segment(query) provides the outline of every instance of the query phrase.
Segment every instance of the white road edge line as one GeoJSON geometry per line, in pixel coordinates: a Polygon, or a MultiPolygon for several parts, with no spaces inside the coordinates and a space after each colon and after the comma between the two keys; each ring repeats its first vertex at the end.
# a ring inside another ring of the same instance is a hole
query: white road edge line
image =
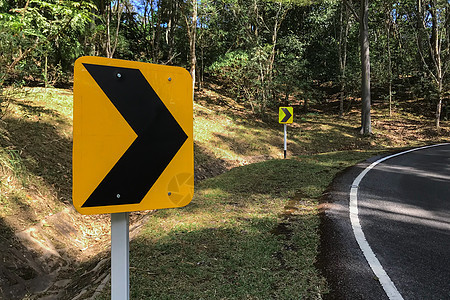
{"type": "Polygon", "coordinates": [[[350,191],[350,200],[349,204],[350,218],[353,231],[358,244],[376,277],[377,277],[389,299],[394,300],[399,300],[403,298],[392,281],[383,268],[367,241],[361,226],[358,214],[358,199],[357,197],[359,185],[366,174],[378,164],[392,158],[415,151],[445,145],[450,145],[450,143],[439,144],[426,146],[412,149],[382,158],[374,162],[358,175],[352,184],[350,191]]]}

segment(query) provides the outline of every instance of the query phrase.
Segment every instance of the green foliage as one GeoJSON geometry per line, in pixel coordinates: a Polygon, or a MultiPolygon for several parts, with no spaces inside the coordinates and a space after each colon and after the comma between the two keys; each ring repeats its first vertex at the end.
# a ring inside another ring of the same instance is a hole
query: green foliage
{"type": "MultiPolygon", "coordinates": [[[[290,201],[288,197],[293,197],[301,186],[314,186],[320,191],[329,183],[331,176],[324,176],[320,183],[316,179],[320,176],[309,176],[321,173],[330,166],[324,162],[331,157],[316,156],[305,160],[274,160],[237,168],[225,174],[199,184],[193,201],[185,208],[159,211],[155,213],[140,234],[131,245],[131,296],[140,299],[243,299],[250,298],[263,299],[267,298],[286,299],[318,299],[327,290],[325,281],[317,272],[313,258],[317,255],[319,239],[318,231],[319,219],[315,208],[316,200],[306,197],[290,201]],[[294,213],[284,215],[287,205],[298,207],[294,213]],[[308,184],[300,183],[298,179],[305,180],[308,184]],[[290,181],[286,176],[297,179],[290,181]],[[289,216],[289,222],[283,219],[289,216]]],[[[106,299],[110,296],[106,288],[100,299],[106,299]]]]}
{"type": "Polygon", "coordinates": [[[232,69],[236,70],[245,66],[249,59],[248,53],[241,50],[236,50],[238,51],[228,52],[224,55],[220,57],[209,67],[209,71],[216,72],[221,75],[226,74],[226,70],[232,69]]]}
{"type": "Polygon", "coordinates": [[[308,81],[311,77],[307,68],[307,62],[304,58],[305,47],[305,43],[300,40],[297,35],[291,34],[281,38],[279,42],[279,53],[276,59],[276,67],[275,87],[277,94],[282,95],[284,94],[284,105],[289,105],[289,96],[300,89],[308,89],[308,81]]]}
{"type": "Polygon", "coordinates": [[[247,52],[240,50],[229,52],[222,56],[217,59],[207,70],[216,76],[218,76],[221,81],[231,88],[232,95],[239,98],[241,91],[242,76],[245,76],[245,69],[249,62],[249,56],[247,52]]]}
{"type": "Polygon", "coordinates": [[[272,106],[270,94],[274,87],[274,82],[265,77],[267,70],[272,47],[271,45],[265,45],[265,47],[261,46],[252,48],[247,52],[242,50],[238,50],[227,53],[212,64],[208,71],[218,77],[221,82],[228,86],[232,96],[243,101],[247,101],[257,113],[264,114],[266,108],[272,106]]]}
{"type": "Polygon", "coordinates": [[[49,74],[54,77],[54,81],[58,81],[58,76],[65,75],[71,69],[73,60],[81,54],[78,36],[83,33],[85,24],[90,21],[92,5],[87,2],[67,1],[51,1],[31,0],[26,7],[9,7],[0,13],[0,17],[4,22],[0,23],[0,34],[1,38],[0,47],[2,51],[0,73],[2,81],[7,80],[17,82],[21,79],[36,81],[43,77],[44,68],[52,72],[44,75],[48,81],[49,74]],[[47,64],[43,63],[47,58],[47,64]]]}
{"type": "MultiPolygon", "coordinates": [[[[359,97],[360,74],[359,23],[341,2],[333,0],[322,1],[258,0],[206,0],[198,2],[198,14],[196,46],[198,81],[214,79],[227,88],[228,94],[252,106],[254,112],[264,116],[271,107],[289,103],[296,94],[300,99],[322,98],[316,87],[328,82],[334,87],[344,84],[346,96],[359,97]],[[341,74],[339,59],[342,43],[341,36],[348,24],[345,59],[346,63],[345,76],[341,74]]],[[[192,18],[192,2],[181,0],[161,1],[157,0],[85,1],[30,0],[26,6],[27,1],[0,1],[0,82],[17,83],[57,84],[61,82],[70,82],[73,63],[81,55],[112,56],[117,58],[190,67],[188,25],[192,18]]],[[[434,60],[430,50],[432,31],[430,6],[422,6],[423,14],[419,14],[417,1],[391,2],[383,0],[370,1],[370,45],[373,86],[377,89],[376,98],[387,99],[386,86],[391,79],[394,84],[393,92],[402,95],[399,82],[426,73],[421,79],[407,80],[414,97],[426,99],[426,104],[436,101],[437,93],[430,93],[429,84],[436,86],[434,60]],[[388,41],[391,54],[391,69],[386,54],[388,41]]],[[[448,4],[444,1],[437,1],[439,31],[444,93],[449,84],[448,74],[449,64],[448,4]]]]}

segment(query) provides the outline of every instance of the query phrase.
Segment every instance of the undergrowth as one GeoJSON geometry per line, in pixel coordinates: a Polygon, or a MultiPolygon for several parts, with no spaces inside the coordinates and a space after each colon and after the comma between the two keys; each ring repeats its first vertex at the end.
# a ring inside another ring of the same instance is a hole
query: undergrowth
{"type": "MultiPolygon", "coordinates": [[[[194,108],[194,141],[196,190],[192,202],[185,208],[154,211],[149,222],[131,244],[131,295],[137,299],[250,299],[277,298],[281,299],[320,298],[327,290],[326,283],[314,266],[318,243],[318,200],[337,173],[347,167],[378,153],[449,140],[449,121],[443,121],[440,135],[433,128],[433,120],[426,119],[399,105],[393,115],[389,116],[385,105],[378,103],[373,104],[373,135],[364,137],[358,134],[359,112],[357,107],[352,108],[343,119],[337,116],[337,102],[324,103],[320,106],[312,107],[308,113],[301,113],[301,107],[294,107],[294,123],[288,127],[288,159],[283,161],[283,126],[277,123],[277,112],[269,112],[264,121],[251,115],[248,108],[212,90],[204,90],[197,93],[194,108]]],[[[26,88],[10,99],[8,111],[0,122],[0,215],[4,232],[23,230],[71,206],[72,94],[70,90],[26,88]]],[[[92,295],[98,285],[77,286],[75,277],[71,286],[63,290],[68,300],[79,294],[92,295]]],[[[96,222],[86,218],[82,232],[91,232],[89,239],[104,240],[106,224],[98,233],[87,225],[103,223],[106,218],[99,218],[96,222]]],[[[99,294],[100,300],[109,298],[108,288],[99,294]]],[[[87,240],[81,236],[74,239],[87,240]]]]}

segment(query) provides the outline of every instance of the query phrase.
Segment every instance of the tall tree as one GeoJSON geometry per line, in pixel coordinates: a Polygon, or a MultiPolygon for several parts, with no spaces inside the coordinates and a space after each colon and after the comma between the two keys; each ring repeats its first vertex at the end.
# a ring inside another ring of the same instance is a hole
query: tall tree
{"type": "Polygon", "coordinates": [[[392,20],[391,9],[389,5],[390,4],[385,4],[385,21],[386,43],[386,49],[388,57],[388,87],[389,109],[389,115],[391,118],[392,114],[392,94],[393,96],[392,87],[392,61],[391,44],[391,40],[392,20]]]}
{"type": "Polygon", "coordinates": [[[448,64],[448,47],[444,53],[441,48],[448,46],[448,40],[446,46],[443,42],[448,35],[447,31],[449,31],[448,22],[445,18],[448,17],[449,3],[448,1],[440,6],[437,0],[431,0],[426,3],[422,0],[417,0],[417,12],[419,17],[418,24],[419,33],[417,35],[419,53],[426,69],[432,78],[437,90],[436,109],[435,117],[436,115],[436,127],[439,131],[443,97],[443,85],[446,67],[445,64],[448,64]],[[426,45],[428,46],[430,60],[425,59],[425,54],[422,50],[421,41],[427,39],[426,45]],[[444,54],[447,59],[443,64],[443,58],[444,54]]]}
{"type": "Polygon", "coordinates": [[[106,56],[109,58],[113,57],[116,50],[119,37],[119,32],[121,21],[121,17],[123,10],[123,8],[120,0],[114,1],[109,1],[106,8],[106,16],[105,14],[106,23],[107,39],[105,48],[106,52],[106,56]],[[115,15],[115,31],[113,36],[111,33],[111,23],[113,15],[115,15]],[[113,41],[111,40],[113,37],[113,41]]]}
{"type": "Polygon", "coordinates": [[[361,0],[360,23],[360,36],[361,58],[361,72],[362,76],[361,81],[362,103],[361,122],[361,129],[360,133],[364,135],[372,134],[371,121],[371,102],[370,69],[369,41],[369,28],[368,24],[369,8],[369,4],[368,0],[361,0]]]}
{"type": "Polygon", "coordinates": [[[198,7],[197,0],[190,0],[192,8],[192,14],[190,18],[185,14],[185,18],[187,29],[189,40],[189,51],[190,69],[190,73],[192,77],[192,82],[193,90],[195,89],[196,77],[196,67],[197,63],[196,48],[197,26],[198,14],[198,7]]]}
{"type": "Polygon", "coordinates": [[[339,115],[342,119],[344,112],[344,103],[346,84],[347,55],[348,37],[351,23],[350,22],[349,14],[349,10],[347,6],[341,3],[339,13],[339,33],[337,47],[338,45],[338,53],[340,73],[340,79],[339,77],[340,85],[340,96],[339,115]]]}
{"type": "Polygon", "coordinates": [[[362,103],[361,112],[361,127],[360,134],[367,135],[372,133],[371,120],[371,102],[370,69],[369,40],[369,28],[368,24],[369,16],[369,4],[368,0],[360,0],[360,13],[357,14],[350,0],[343,0],[359,23],[360,33],[359,40],[360,38],[361,76],[361,99],[362,103]]]}

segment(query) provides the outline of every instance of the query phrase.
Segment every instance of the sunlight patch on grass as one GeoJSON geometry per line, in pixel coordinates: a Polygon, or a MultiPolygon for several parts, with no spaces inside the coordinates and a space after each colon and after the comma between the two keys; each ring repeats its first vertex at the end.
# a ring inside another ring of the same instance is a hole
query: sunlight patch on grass
{"type": "MultiPolygon", "coordinates": [[[[326,284],[314,266],[319,240],[318,231],[318,201],[336,174],[349,166],[381,152],[403,147],[433,142],[447,138],[433,134],[431,121],[419,119],[400,110],[391,118],[386,118],[386,109],[373,114],[374,135],[365,137],[359,135],[357,127],[360,121],[360,111],[352,110],[342,120],[333,114],[318,112],[295,115],[293,124],[288,126],[288,159],[281,160],[283,153],[283,126],[277,123],[277,111],[269,112],[265,121],[249,115],[245,108],[214,92],[206,93],[211,99],[204,99],[194,104],[195,173],[204,172],[195,188],[194,200],[185,208],[160,210],[152,215],[142,232],[131,245],[131,299],[320,299],[327,289],[326,284]]],[[[70,90],[27,88],[20,97],[14,99],[7,122],[0,124],[0,203],[5,204],[0,212],[14,220],[29,225],[60,209],[71,201],[71,169],[72,95],[70,90]],[[12,214],[20,214],[19,219],[12,214]]],[[[444,132],[448,132],[449,121],[443,122],[444,132]]],[[[100,299],[110,299],[107,289],[100,299]]],[[[4,227],[19,228],[16,223],[4,227]]],[[[101,218],[95,226],[102,223],[101,218]]]]}
{"type": "Polygon", "coordinates": [[[45,88],[35,87],[33,88],[24,88],[23,90],[22,99],[32,101],[34,105],[38,105],[43,106],[48,109],[53,110],[58,113],[65,118],[72,120],[73,110],[73,95],[72,91],[68,90],[53,88],[45,88]]]}
{"type": "Polygon", "coordinates": [[[201,165],[212,159],[218,159],[223,160],[229,164],[234,166],[247,164],[252,161],[254,157],[276,158],[282,156],[282,133],[276,130],[265,128],[261,128],[250,123],[236,121],[235,119],[227,115],[210,111],[208,108],[196,103],[194,106],[194,140],[200,151],[196,151],[196,162],[201,165]]]}
{"type": "Polygon", "coordinates": [[[71,122],[72,106],[72,95],[70,91],[56,89],[30,88],[14,89],[9,100],[8,110],[0,124],[0,195],[1,201],[8,204],[0,207],[0,214],[11,227],[20,230],[34,224],[34,222],[59,211],[65,207],[61,200],[70,203],[71,141],[72,126],[71,122]]]}
{"type": "MultiPolygon", "coordinates": [[[[133,298],[214,299],[272,298],[285,299],[320,299],[327,289],[325,281],[319,274],[314,266],[319,242],[318,225],[318,200],[336,173],[348,166],[373,155],[372,152],[355,151],[354,153],[335,152],[297,157],[285,160],[272,160],[235,168],[217,177],[202,181],[197,185],[193,202],[184,208],[157,211],[131,246],[131,293],[133,298]]],[[[106,299],[110,296],[107,291],[100,299],[106,299]]]]}

